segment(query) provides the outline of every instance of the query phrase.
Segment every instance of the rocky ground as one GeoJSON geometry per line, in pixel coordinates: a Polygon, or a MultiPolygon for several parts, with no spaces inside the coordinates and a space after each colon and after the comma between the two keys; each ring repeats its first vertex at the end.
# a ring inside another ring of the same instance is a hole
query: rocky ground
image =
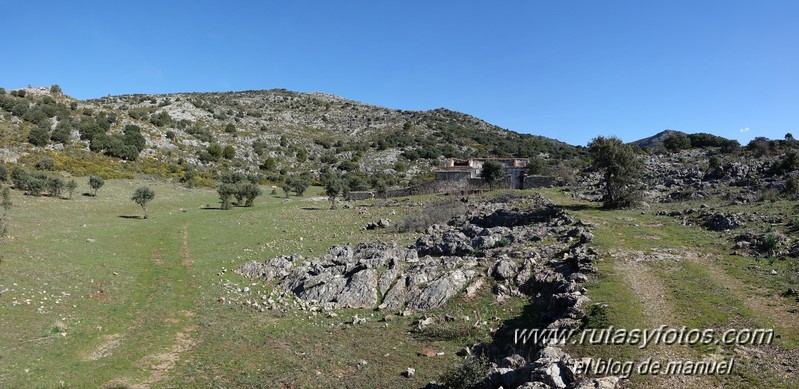
{"type": "MultiPolygon", "coordinates": [[[[791,259],[799,256],[799,245],[790,237],[797,229],[793,209],[785,207],[790,174],[773,174],[774,159],[725,160],[712,170],[704,161],[710,154],[700,149],[679,153],[647,156],[645,204],[638,210],[622,214],[590,211],[602,195],[597,174],[588,173],[574,186],[563,191],[579,204],[568,206],[560,199],[557,206],[540,195],[504,195],[466,204],[464,211],[446,222],[429,225],[410,246],[387,240],[333,247],[319,257],[286,256],[245,263],[235,271],[241,275],[277,286],[259,301],[241,300],[233,292],[231,304],[251,305],[260,310],[302,309],[334,316],[340,308],[372,309],[387,320],[398,315],[422,314],[410,330],[423,332],[438,321],[461,319],[426,316],[424,312],[440,308],[462,294],[469,294],[489,284],[495,300],[525,298],[537,313],[524,325],[552,329],[581,328],[596,305],[588,297],[588,281],[596,279],[598,257],[611,258],[610,271],[619,274],[624,286],[630,290],[644,318],[636,324],[653,328],[663,324],[678,327],[691,315],[690,324],[710,324],[715,328],[755,323],[783,330],[790,339],[794,317],[784,318],[780,312],[795,313],[796,288],[785,288],[776,280],[769,288],[781,288],[779,296],[769,296],[762,287],[754,295],[747,280],[771,275],[781,280],[784,274],[761,263],[748,266],[753,272],[738,274],[727,255],[743,258],[791,259]],[[688,299],[705,296],[712,301],[729,299],[728,309],[742,314],[719,313],[719,317],[702,319],[703,309],[684,305],[688,299]],[[697,285],[682,283],[680,276],[697,272],[697,285]],[[716,235],[689,238],[694,228],[716,235]],[[598,247],[594,242],[598,229],[605,235],[598,247]]],[[[538,344],[527,350],[514,347],[509,340],[519,322],[492,323],[493,341],[475,344],[460,351],[470,363],[488,363],[478,381],[481,387],[562,388],[611,388],[643,385],[620,376],[582,375],[578,368],[583,356],[556,344],[538,344]]],[[[732,378],[678,375],[643,382],[647,386],[689,388],[746,384],[776,373],[790,381],[796,365],[789,361],[794,352],[789,343],[763,348],[723,348],[709,354],[686,347],[653,347],[646,350],[648,356],[668,360],[740,358],[742,372],[732,378]],[[753,356],[765,351],[773,354],[777,364],[758,364],[753,356]]],[[[399,223],[380,219],[363,228],[386,231],[399,223]]],[[[356,316],[351,320],[354,324],[367,319],[356,316]]]]}
{"type": "MultiPolygon", "coordinates": [[[[587,246],[592,241],[591,225],[572,218],[565,212],[540,196],[507,196],[490,202],[470,204],[466,213],[443,224],[431,225],[411,246],[403,247],[394,242],[372,242],[349,246],[335,246],[322,256],[308,259],[296,256],[282,256],[262,262],[252,261],[241,265],[235,272],[250,278],[275,282],[277,286],[272,295],[263,297],[261,302],[243,301],[262,310],[281,309],[281,299],[291,296],[302,309],[333,313],[338,308],[359,308],[378,309],[387,316],[425,311],[442,306],[460,293],[469,294],[490,282],[496,299],[501,300],[510,296],[527,296],[532,303],[544,306],[541,326],[552,329],[570,329],[580,325],[590,301],[581,285],[594,270],[595,253],[587,246]]],[[[500,342],[491,346],[479,344],[463,353],[478,355],[490,351],[494,355],[505,353],[491,368],[483,383],[490,387],[564,388],[569,387],[614,387],[618,377],[584,380],[576,371],[577,361],[555,345],[543,348],[529,361],[514,352],[512,348],[498,349],[500,342]]],[[[423,318],[416,323],[416,330],[422,330],[435,319],[423,318]]],[[[499,328],[498,333],[508,332],[508,328],[499,328]]]]}

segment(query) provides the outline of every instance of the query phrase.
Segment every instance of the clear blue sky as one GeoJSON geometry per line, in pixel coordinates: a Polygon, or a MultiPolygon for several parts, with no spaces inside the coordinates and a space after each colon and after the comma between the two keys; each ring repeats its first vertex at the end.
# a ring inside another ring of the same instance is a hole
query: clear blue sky
{"type": "Polygon", "coordinates": [[[597,135],[617,135],[628,142],[668,128],[691,132],[709,132],[745,142],[756,136],[782,138],[788,131],[799,135],[799,0],[583,1],[542,0],[512,1],[96,1],[0,1],[3,31],[0,86],[7,88],[59,84],[67,94],[84,99],[116,94],[246,90],[280,88],[306,92],[319,91],[390,108],[421,110],[443,107],[468,113],[508,129],[552,137],[583,146],[597,135]]]}

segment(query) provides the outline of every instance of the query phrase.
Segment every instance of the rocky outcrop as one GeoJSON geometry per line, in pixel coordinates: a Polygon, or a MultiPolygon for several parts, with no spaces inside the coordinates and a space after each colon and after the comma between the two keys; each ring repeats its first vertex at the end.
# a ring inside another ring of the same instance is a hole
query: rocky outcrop
{"type": "MultiPolygon", "coordinates": [[[[262,262],[251,261],[240,266],[236,272],[247,277],[278,281],[278,286],[307,302],[335,308],[368,308],[424,310],[440,307],[473,283],[488,276],[502,285],[496,289],[498,295],[530,293],[571,293],[579,290],[576,283],[585,281],[585,276],[574,276],[593,271],[591,261],[593,254],[584,248],[593,239],[589,225],[574,221],[562,211],[540,196],[529,196],[523,199],[531,204],[524,207],[512,206],[520,199],[505,195],[492,202],[472,204],[468,213],[445,224],[432,225],[410,247],[401,247],[395,243],[376,242],[333,247],[321,257],[307,259],[297,256],[281,256],[262,262]],[[555,237],[549,245],[531,245],[548,237],[555,237]]],[[[557,307],[553,306],[553,314],[560,310],[578,309],[558,300],[557,307]]]]}
{"type": "Polygon", "coordinates": [[[707,217],[702,225],[706,228],[712,231],[720,231],[731,230],[739,227],[744,224],[738,220],[735,215],[715,214],[714,215],[707,217]]]}
{"type": "MultiPolygon", "coordinates": [[[[550,329],[576,328],[584,317],[584,310],[590,301],[581,285],[595,269],[594,262],[596,255],[587,245],[593,240],[592,225],[571,219],[567,214],[539,196],[523,198],[532,204],[522,207],[514,206],[518,198],[471,205],[467,214],[444,223],[431,226],[411,246],[401,247],[395,243],[376,242],[334,247],[321,257],[304,260],[293,257],[279,257],[262,263],[248,262],[236,271],[249,277],[280,280],[278,285],[303,301],[329,308],[376,308],[388,310],[423,311],[440,307],[462,292],[472,294],[489,280],[493,280],[493,291],[498,301],[510,295],[530,295],[531,303],[540,305],[546,313],[542,318],[543,326],[550,329]]],[[[575,368],[577,362],[558,348],[545,347],[532,362],[511,353],[494,365],[484,382],[486,387],[568,388],[586,387],[600,383],[583,379],[575,368]]],[[[414,331],[423,331],[435,321],[426,316],[415,323],[414,331]]],[[[614,387],[618,379],[611,376],[600,384],[614,387]]],[[[475,347],[474,358],[485,352],[475,347]]],[[[500,328],[497,335],[508,330],[500,328]]],[[[468,348],[465,355],[473,354],[468,348]]]]}
{"type": "Polygon", "coordinates": [[[368,223],[364,228],[364,230],[373,230],[389,228],[391,225],[391,221],[388,219],[380,219],[380,220],[373,222],[368,223]]]}

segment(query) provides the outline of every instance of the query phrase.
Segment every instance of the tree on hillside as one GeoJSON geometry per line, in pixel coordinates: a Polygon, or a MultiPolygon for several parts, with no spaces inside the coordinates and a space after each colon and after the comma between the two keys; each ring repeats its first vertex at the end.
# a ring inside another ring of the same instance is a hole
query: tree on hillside
{"type": "Polygon", "coordinates": [[[216,161],[220,159],[218,158],[221,158],[223,154],[223,150],[222,146],[216,143],[211,143],[207,149],[207,153],[210,157],[211,162],[212,161],[216,161]]]}
{"type": "Polygon", "coordinates": [[[46,125],[40,125],[30,129],[28,137],[28,141],[35,146],[46,146],[50,138],[50,133],[46,125]]]}
{"type": "Polygon", "coordinates": [[[133,146],[137,152],[136,153],[137,156],[139,152],[143,151],[146,144],[146,141],[144,137],[141,133],[140,127],[135,125],[126,125],[123,131],[123,135],[122,139],[125,145],[133,146]]]}
{"type": "Polygon", "coordinates": [[[625,144],[618,138],[614,136],[607,138],[601,136],[593,139],[589,145],[589,152],[592,158],[594,168],[604,170],[604,183],[606,192],[603,205],[607,208],[621,208],[633,206],[641,199],[641,176],[643,172],[643,164],[633,146],[625,144]]]}
{"type": "Polygon", "coordinates": [[[251,183],[245,183],[239,184],[238,192],[240,193],[245,200],[243,206],[248,207],[253,207],[254,199],[262,194],[261,188],[257,184],[249,182],[251,183]]]}
{"type": "Polygon", "coordinates": [[[56,84],[53,84],[50,88],[50,93],[54,95],[60,95],[62,94],[62,90],[60,86],[56,84]]]}
{"type": "Polygon", "coordinates": [[[67,120],[61,120],[51,134],[50,138],[52,141],[66,145],[70,143],[71,139],[71,123],[67,120]]]}
{"type": "Polygon", "coordinates": [[[223,183],[217,188],[217,192],[220,198],[221,203],[220,208],[223,210],[228,210],[232,209],[231,199],[237,191],[236,190],[236,185],[229,183],[223,183]]]}
{"type": "Polygon", "coordinates": [[[540,156],[536,155],[528,158],[527,173],[529,175],[540,175],[544,174],[547,166],[544,160],[540,156]]]}
{"type": "Polygon", "coordinates": [[[12,205],[10,191],[9,187],[4,187],[1,193],[2,201],[0,204],[3,209],[3,214],[1,219],[0,217],[0,236],[3,237],[7,236],[8,216],[10,210],[12,205]]]}
{"type": "Polygon", "coordinates": [[[235,149],[232,145],[228,145],[226,146],[225,146],[222,153],[222,157],[229,160],[234,158],[236,153],[235,149]]]}
{"type": "Polygon", "coordinates": [[[68,195],[68,199],[71,199],[75,190],[77,187],[77,182],[73,179],[72,179],[66,183],[66,188],[68,195]]]}
{"type": "Polygon", "coordinates": [[[63,190],[66,185],[65,181],[59,177],[48,177],[46,181],[46,185],[51,197],[60,197],[63,190]]]}
{"type": "Polygon", "coordinates": [[[505,177],[505,173],[503,165],[501,163],[494,161],[487,161],[482,165],[481,177],[489,186],[489,188],[493,189],[494,185],[498,182],[505,177]]]}
{"type": "Polygon", "coordinates": [[[141,206],[144,211],[144,219],[148,219],[147,204],[154,199],[155,195],[155,191],[148,187],[138,187],[131,198],[132,201],[141,206]]]}
{"type": "Polygon", "coordinates": [[[89,177],[88,185],[93,189],[93,196],[95,197],[97,196],[97,192],[104,184],[104,180],[102,177],[93,175],[89,177]]]}
{"type": "Polygon", "coordinates": [[[310,183],[307,177],[300,175],[302,176],[293,176],[286,178],[281,186],[287,199],[291,193],[289,192],[294,192],[296,196],[302,197],[310,184],[310,183]]]}
{"type": "Polygon", "coordinates": [[[297,176],[289,178],[290,186],[292,191],[298,196],[302,197],[307,189],[310,183],[305,177],[301,176],[297,176]]]}
{"type": "Polygon", "coordinates": [[[683,133],[675,132],[668,135],[665,139],[663,145],[668,151],[672,152],[676,152],[682,150],[689,149],[691,146],[691,140],[688,135],[683,133]]]}
{"type": "Polygon", "coordinates": [[[348,183],[343,179],[339,177],[335,176],[328,179],[325,185],[325,192],[329,199],[331,203],[331,209],[336,209],[337,196],[345,196],[348,191],[348,183]]]}

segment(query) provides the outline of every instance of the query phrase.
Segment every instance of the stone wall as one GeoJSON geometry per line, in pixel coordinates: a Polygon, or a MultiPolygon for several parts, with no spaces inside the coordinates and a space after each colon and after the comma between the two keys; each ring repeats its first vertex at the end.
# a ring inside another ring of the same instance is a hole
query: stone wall
{"type": "MultiPolygon", "coordinates": [[[[433,181],[420,184],[415,186],[404,188],[388,190],[385,194],[379,194],[373,191],[366,191],[350,192],[345,199],[349,200],[360,200],[378,198],[384,197],[387,198],[448,193],[458,196],[463,196],[477,192],[489,190],[488,185],[481,179],[468,179],[466,180],[455,180],[433,181]]],[[[494,185],[494,188],[508,188],[510,185],[510,177],[494,185]]]]}
{"type": "Polygon", "coordinates": [[[524,189],[529,189],[549,187],[555,186],[556,182],[556,178],[552,176],[525,176],[524,179],[524,189]]]}

